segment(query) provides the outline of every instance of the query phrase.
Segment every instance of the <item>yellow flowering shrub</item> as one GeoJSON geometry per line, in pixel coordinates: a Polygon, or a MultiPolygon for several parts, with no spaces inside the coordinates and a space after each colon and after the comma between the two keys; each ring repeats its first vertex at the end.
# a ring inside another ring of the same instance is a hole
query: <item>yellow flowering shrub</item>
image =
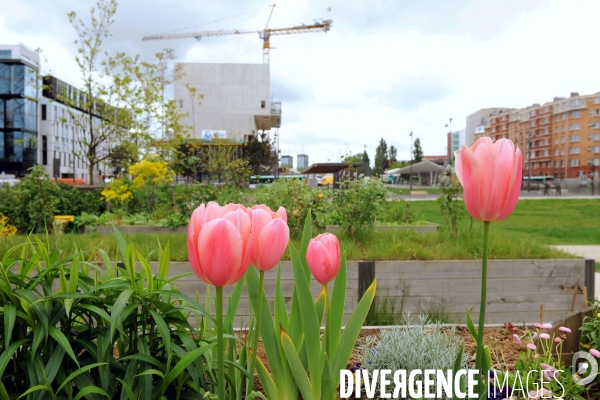
{"type": "Polygon", "coordinates": [[[133,186],[139,188],[146,185],[153,185],[173,182],[174,178],[174,173],[168,167],[168,163],[151,156],[140,162],[133,165],[129,168],[129,174],[133,176],[133,186]]]}
{"type": "Polygon", "coordinates": [[[13,225],[7,223],[8,219],[5,215],[1,214],[0,215],[0,237],[10,237],[15,236],[17,232],[17,228],[13,225]]]}
{"type": "Polygon", "coordinates": [[[115,201],[125,203],[130,200],[133,196],[130,190],[128,183],[121,179],[116,179],[107,186],[101,193],[103,199],[107,201],[115,201]]]}

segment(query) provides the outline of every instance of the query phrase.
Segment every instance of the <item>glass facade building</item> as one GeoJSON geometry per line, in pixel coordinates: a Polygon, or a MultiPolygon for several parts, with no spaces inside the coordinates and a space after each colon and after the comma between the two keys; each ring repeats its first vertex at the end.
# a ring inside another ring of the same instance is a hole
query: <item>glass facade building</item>
{"type": "Polygon", "coordinates": [[[20,56],[18,49],[12,50],[0,49],[0,171],[20,176],[25,174],[27,169],[37,164],[38,120],[38,102],[36,77],[37,73],[37,67],[31,59],[25,56],[20,56]]]}

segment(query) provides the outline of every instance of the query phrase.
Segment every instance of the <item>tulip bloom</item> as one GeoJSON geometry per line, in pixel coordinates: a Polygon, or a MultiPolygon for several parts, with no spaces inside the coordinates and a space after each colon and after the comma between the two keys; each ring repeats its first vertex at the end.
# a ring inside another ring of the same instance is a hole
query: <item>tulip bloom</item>
{"type": "Polygon", "coordinates": [[[313,275],[318,282],[324,285],[334,279],[338,272],[341,258],[339,242],[336,236],[330,233],[319,234],[316,238],[311,239],[308,245],[306,256],[307,263],[313,275]]]}
{"type": "Polygon", "coordinates": [[[207,283],[217,287],[221,287],[233,284],[242,278],[247,270],[250,261],[251,223],[250,213],[244,206],[231,203],[222,207],[214,202],[210,202],[206,205],[202,204],[192,214],[188,228],[188,236],[187,240],[189,257],[192,268],[198,278],[207,283]]]}
{"type": "Polygon", "coordinates": [[[464,197],[465,205],[470,215],[474,218],[483,221],[499,221],[508,217],[514,209],[519,198],[522,176],[522,154],[519,148],[516,148],[511,140],[501,139],[493,143],[491,139],[487,137],[479,138],[470,148],[465,145],[455,152],[455,172],[464,190],[464,197]]]}
{"type": "Polygon", "coordinates": [[[267,271],[273,268],[280,260],[287,247],[289,239],[289,228],[287,224],[287,216],[285,208],[280,207],[276,213],[265,205],[256,205],[251,208],[252,220],[252,242],[250,260],[250,264],[260,270],[267,271]]]}

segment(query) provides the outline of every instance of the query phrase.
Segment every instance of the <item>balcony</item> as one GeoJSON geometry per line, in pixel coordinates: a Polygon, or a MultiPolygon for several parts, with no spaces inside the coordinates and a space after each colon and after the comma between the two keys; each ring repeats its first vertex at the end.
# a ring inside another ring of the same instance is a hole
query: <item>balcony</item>
{"type": "Polygon", "coordinates": [[[281,102],[271,102],[271,106],[270,111],[271,115],[280,115],[281,113],[281,102]]]}

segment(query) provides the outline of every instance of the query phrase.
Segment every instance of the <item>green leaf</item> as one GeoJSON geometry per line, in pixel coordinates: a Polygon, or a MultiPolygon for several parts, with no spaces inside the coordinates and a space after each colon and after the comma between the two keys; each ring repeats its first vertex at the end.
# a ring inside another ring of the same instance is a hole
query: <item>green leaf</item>
{"type": "Polygon", "coordinates": [[[79,366],[78,360],[73,351],[69,342],[64,334],[54,326],[50,326],[49,331],[50,336],[57,342],[74,361],[79,366]]]}
{"type": "Polygon", "coordinates": [[[340,268],[334,282],[330,303],[329,315],[327,315],[329,323],[329,329],[332,331],[327,335],[330,339],[329,348],[330,354],[328,356],[330,360],[335,360],[339,344],[339,338],[341,334],[342,327],[345,310],[347,277],[347,270],[346,255],[344,251],[341,259],[340,268]]]}
{"type": "Polygon", "coordinates": [[[300,248],[300,257],[307,282],[308,281],[310,285],[311,273],[306,260],[306,252],[310,241],[312,237],[312,210],[309,211],[305,220],[300,248]]]}
{"type": "Polygon", "coordinates": [[[187,366],[201,356],[208,350],[215,346],[215,343],[204,345],[197,349],[196,349],[189,353],[179,361],[167,375],[165,379],[165,386],[167,386],[178,376],[184,371],[187,366]]]}
{"type": "Polygon", "coordinates": [[[168,327],[161,315],[154,310],[150,309],[150,313],[156,323],[162,337],[164,346],[165,348],[165,352],[167,355],[171,353],[171,341],[170,332],[168,327]]]}
{"type": "Polygon", "coordinates": [[[11,344],[8,348],[7,347],[4,351],[0,356],[0,377],[4,376],[4,372],[8,363],[17,349],[29,341],[29,339],[21,339],[11,344]]]}
{"type": "Polygon", "coordinates": [[[225,329],[229,329],[233,325],[233,320],[236,314],[244,283],[244,279],[240,279],[236,284],[232,293],[229,297],[229,301],[227,310],[225,316],[224,321],[224,325],[225,329]]]}
{"type": "Polygon", "coordinates": [[[266,394],[269,399],[277,399],[281,398],[281,397],[273,380],[262,361],[257,357],[256,369],[262,386],[266,394]]]}
{"type": "Polygon", "coordinates": [[[472,307],[470,307],[467,312],[467,319],[466,317],[467,323],[467,327],[469,332],[474,340],[477,341],[478,333],[475,327],[472,319],[470,313],[472,307]]]}
{"type": "Polygon", "coordinates": [[[110,396],[103,390],[102,389],[95,386],[88,386],[81,390],[73,399],[74,400],[79,400],[83,397],[88,395],[89,394],[99,394],[104,396],[108,398],[110,398],[110,396]]]}
{"type": "Polygon", "coordinates": [[[121,314],[133,292],[133,289],[127,289],[120,294],[116,300],[114,304],[111,312],[110,321],[110,337],[113,338],[116,328],[123,333],[121,314]]]}
{"type": "Polygon", "coordinates": [[[5,304],[4,309],[4,320],[5,328],[4,332],[5,336],[5,348],[8,348],[10,341],[12,337],[12,333],[14,326],[16,318],[17,312],[15,305],[11,304],[5,304]]]}
{"type": "Polygon", "coordinates": [[[317,313],[319,325],[322,325],[323,321],[324,312],[326,297],[326,293],[325,286],[322,286],[321,290],[318,295],[316,300],[315,301],[315,306],[317,313]]]}
{"type": "Polygon", "coordinates": [[[375,295],[377,283],[375,279],[371,285],[364,294],[362,298],[357,305],[348,322],[341,336],[336,356],[332,365],[332,371],[339,371],[345,367],[355,344],[363,324],[368,313],[375,295]]]}
{"type": "Polygon", "coordinates": [[[136,400],[136,398],[130,386],[120,378],[116,378],[121,384],[123,388],[125,393],[127,394],[128,400],[136,400]]]}
{"type": "MultiPolygon", "coordinates": [[[[309,371],[313,384],[313,389],[317,391],[312,394],[316,397],[320,397],[323,362],[322,358],[323,352],[321,348],[320,333],[320,325],[318,321],[317,311],[314,304],[308,280],[302,279],[304,273],[302,262],[292,242],[289,246],[290,252],[290,256],[294,273],[294,286],[298,296],[301,317],[304,328],[304,334],[306,346],[311,351],[307,351],[309,371]]],[[[296,380],[299,387],[300,383],[296,380]]]]}
{"type": "MultiPolygon", "coordinates": [[[[299,358],[298,353],[290,337],[285,331],[281,330],[280,334],[283,350],[296,382],[304,400],[316,400],[317,398],[313,392],[314,388],[311,384],[299,358]]],[[[311,375],[314,380],[315,376],[311,375]]],[[[317,385],[314,381],[313,385],[317,385]]]]}
{"type": "Polygon", "coordinates": [[[136,375],[137,376],[153,375],[153,374],[158,376],[164,379],[164,375],[161,371],[154,369],[148,369],[136,375]]]}
{"type": "Polygon", "coordinates": [[[114,224],[111,226],[113,227],[113,231],[115,235],[120,254],[123,261],[125,262],[127,257],[127,244],[125,240],[114,224]]]}
{"type": "Polygon", "coordinates": [[[166,280],[168,273],[169,269],[170,255],[170,243],[168,239],[164,248],[158,261],[158,278],[162,280],[166,280]]]}
{"type": "Polygon", "coordinates": [[[19,399],[29,394],[39,390],[45,390],[49,393],[52,393],[52,389],[49,386],[45,385],[37,385],[32,387],[26,391],[20,396],[17,398],[19,399]]]}

